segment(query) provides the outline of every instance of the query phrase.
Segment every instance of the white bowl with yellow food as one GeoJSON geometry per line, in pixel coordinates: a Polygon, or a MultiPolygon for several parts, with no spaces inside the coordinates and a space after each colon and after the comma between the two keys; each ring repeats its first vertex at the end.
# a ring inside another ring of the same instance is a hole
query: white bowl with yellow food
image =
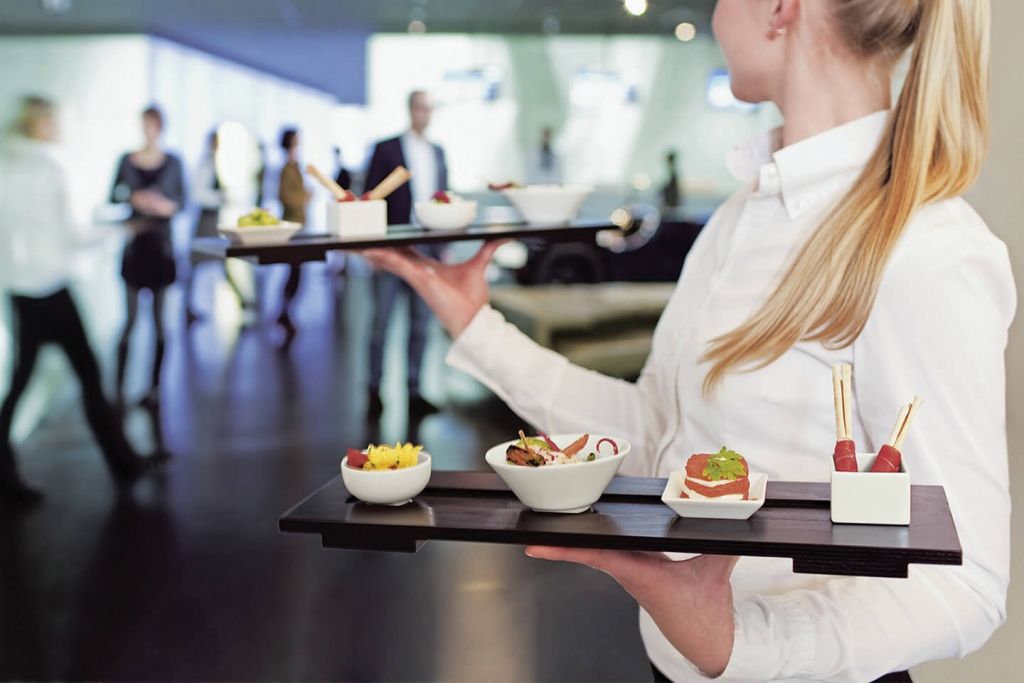
{"type": "Polygon", "coordinates": [[[263,209],[257,208],[239,219],[236,224],[218,226],[218,232],[240,246],[261,246],[284,243],[288,241],[302,229],[302,225],[296,222],[282,221],[263,209]]]}
{"type": "Polygon", "coordinates": [[[430,479],[431,467],[431,456],[419,446],[399,444],[395,446],[372,446],[361,451],[350,449],[349,453],[341,462],[341,473],[346,489],[356,498],[366,503],[378,505],[399,506],[408,503],[425,489],[430,479]],[[355,462],[358,456],[357,466],[350,465],[350,458],[355,462]]]}

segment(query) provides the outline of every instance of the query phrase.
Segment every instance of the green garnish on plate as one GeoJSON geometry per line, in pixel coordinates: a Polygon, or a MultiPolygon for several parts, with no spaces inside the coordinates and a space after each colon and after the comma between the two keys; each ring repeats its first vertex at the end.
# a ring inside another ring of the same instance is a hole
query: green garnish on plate
{"type": "Polygon", "coordinates": [[[702,473],[709,481],[734,480],[740,477],[747,476],[748,472],[743,457],[736,452],[723,447],[717,454],[710,457],[702,473]]]}

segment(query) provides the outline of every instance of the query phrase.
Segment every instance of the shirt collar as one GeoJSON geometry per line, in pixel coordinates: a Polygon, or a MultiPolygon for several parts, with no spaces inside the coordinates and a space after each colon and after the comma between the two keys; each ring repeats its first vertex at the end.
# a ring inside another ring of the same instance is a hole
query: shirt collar
{"type": "Polygon", "coordinates": [[[795,219],[863,168],[875,150],[887,124],[889,112],[885,109],[782,148],[781,128],[754,137],[732,149],[727,158],[727,165],[731,173],[740,181],[750,185],[758,184],[758,194],[763,196],[780,195],[790,218],[795,219]]]}

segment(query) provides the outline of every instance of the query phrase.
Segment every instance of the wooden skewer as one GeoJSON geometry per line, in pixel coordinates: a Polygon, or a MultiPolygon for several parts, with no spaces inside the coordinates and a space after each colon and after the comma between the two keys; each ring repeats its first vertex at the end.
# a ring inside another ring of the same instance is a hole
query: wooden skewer
{"type": "Polygon", "coordinates": [[[844,423],[845,415],[843,408],[842,389],[842,375],[841,366],[832,366],[832,378],[834,397],[835,416],[836,426],[836,435],[837,441],[845,439],[845,427],[844,423]]]}
{"type": "Polygon", "coordinates": [[[413,176],[405,167],[399,166],[380,183],[380,184],[368,193],[368,200],[379,200],[384,199],[408,181],[413,176]]]}
{"type": "Polygon", "coordinates": [[[902,430],[910,408],[910,404],[902,405],[898,418],[892,431],[890,438],[886,444],[899,450],[896,446],[896,442],[902,430]]]}
{"type": "Polygon", "coordinates": [[[900,430],[892,446],[900,451],[908,433],[910,425],[918,409],[923,402],[921,398],[915,396],[913,403],[909,405],[907,413],[900,430]]]}
{"type": "Polygon", "coordinates": [[[844,423],[845,439],[852,439],[852,366],[848,364],[842,365],[842,392],[844,411],[844,423]]]}
{"type": "Polygon", "coordinates": [[[322,173],[312,164],[308,164],[305,171],[319,182],[338,200],[345,200],[347,196],[347,192],[342,188],[332,179],[326,176],[322,173]]]}

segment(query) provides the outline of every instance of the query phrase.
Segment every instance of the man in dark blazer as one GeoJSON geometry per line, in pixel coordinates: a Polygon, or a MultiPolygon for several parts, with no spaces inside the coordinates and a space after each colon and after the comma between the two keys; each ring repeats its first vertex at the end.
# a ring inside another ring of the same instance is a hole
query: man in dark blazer
{"type": "MultiPolygon", "coordinates": [[[[413,208],[416,201],[428,201],[437,191],[447,191],[447,169],[442,148],[426,139],[425,132],[430,123],[432,104],[427,92],[415,91],[409,96],[410,130],[401,136],[380,142],[375,147],[366,176],[365,190],[371,190],[397,167],[404,166],[412,172],[412,179],[387,198],[387,219],[389,224],[407,224],[415,221],[413,208]]],[[[396,300],[403,291],[410,301],[410,330],[408,352],[408,409],[411,416],[420,417],[438,410],[420,394],[420,372],[427,339],[428,324],[432,315],[429,308],[405,282],[396,276],[382,271],[374,274],[376,307],[371,338],[369,412],[371,416],[378,416],[383,410],[380,392],[386,334],[396,300]]],[[[440,246],[425,246],[420,249],[434,257],[439,256],[440,246]]]]}

